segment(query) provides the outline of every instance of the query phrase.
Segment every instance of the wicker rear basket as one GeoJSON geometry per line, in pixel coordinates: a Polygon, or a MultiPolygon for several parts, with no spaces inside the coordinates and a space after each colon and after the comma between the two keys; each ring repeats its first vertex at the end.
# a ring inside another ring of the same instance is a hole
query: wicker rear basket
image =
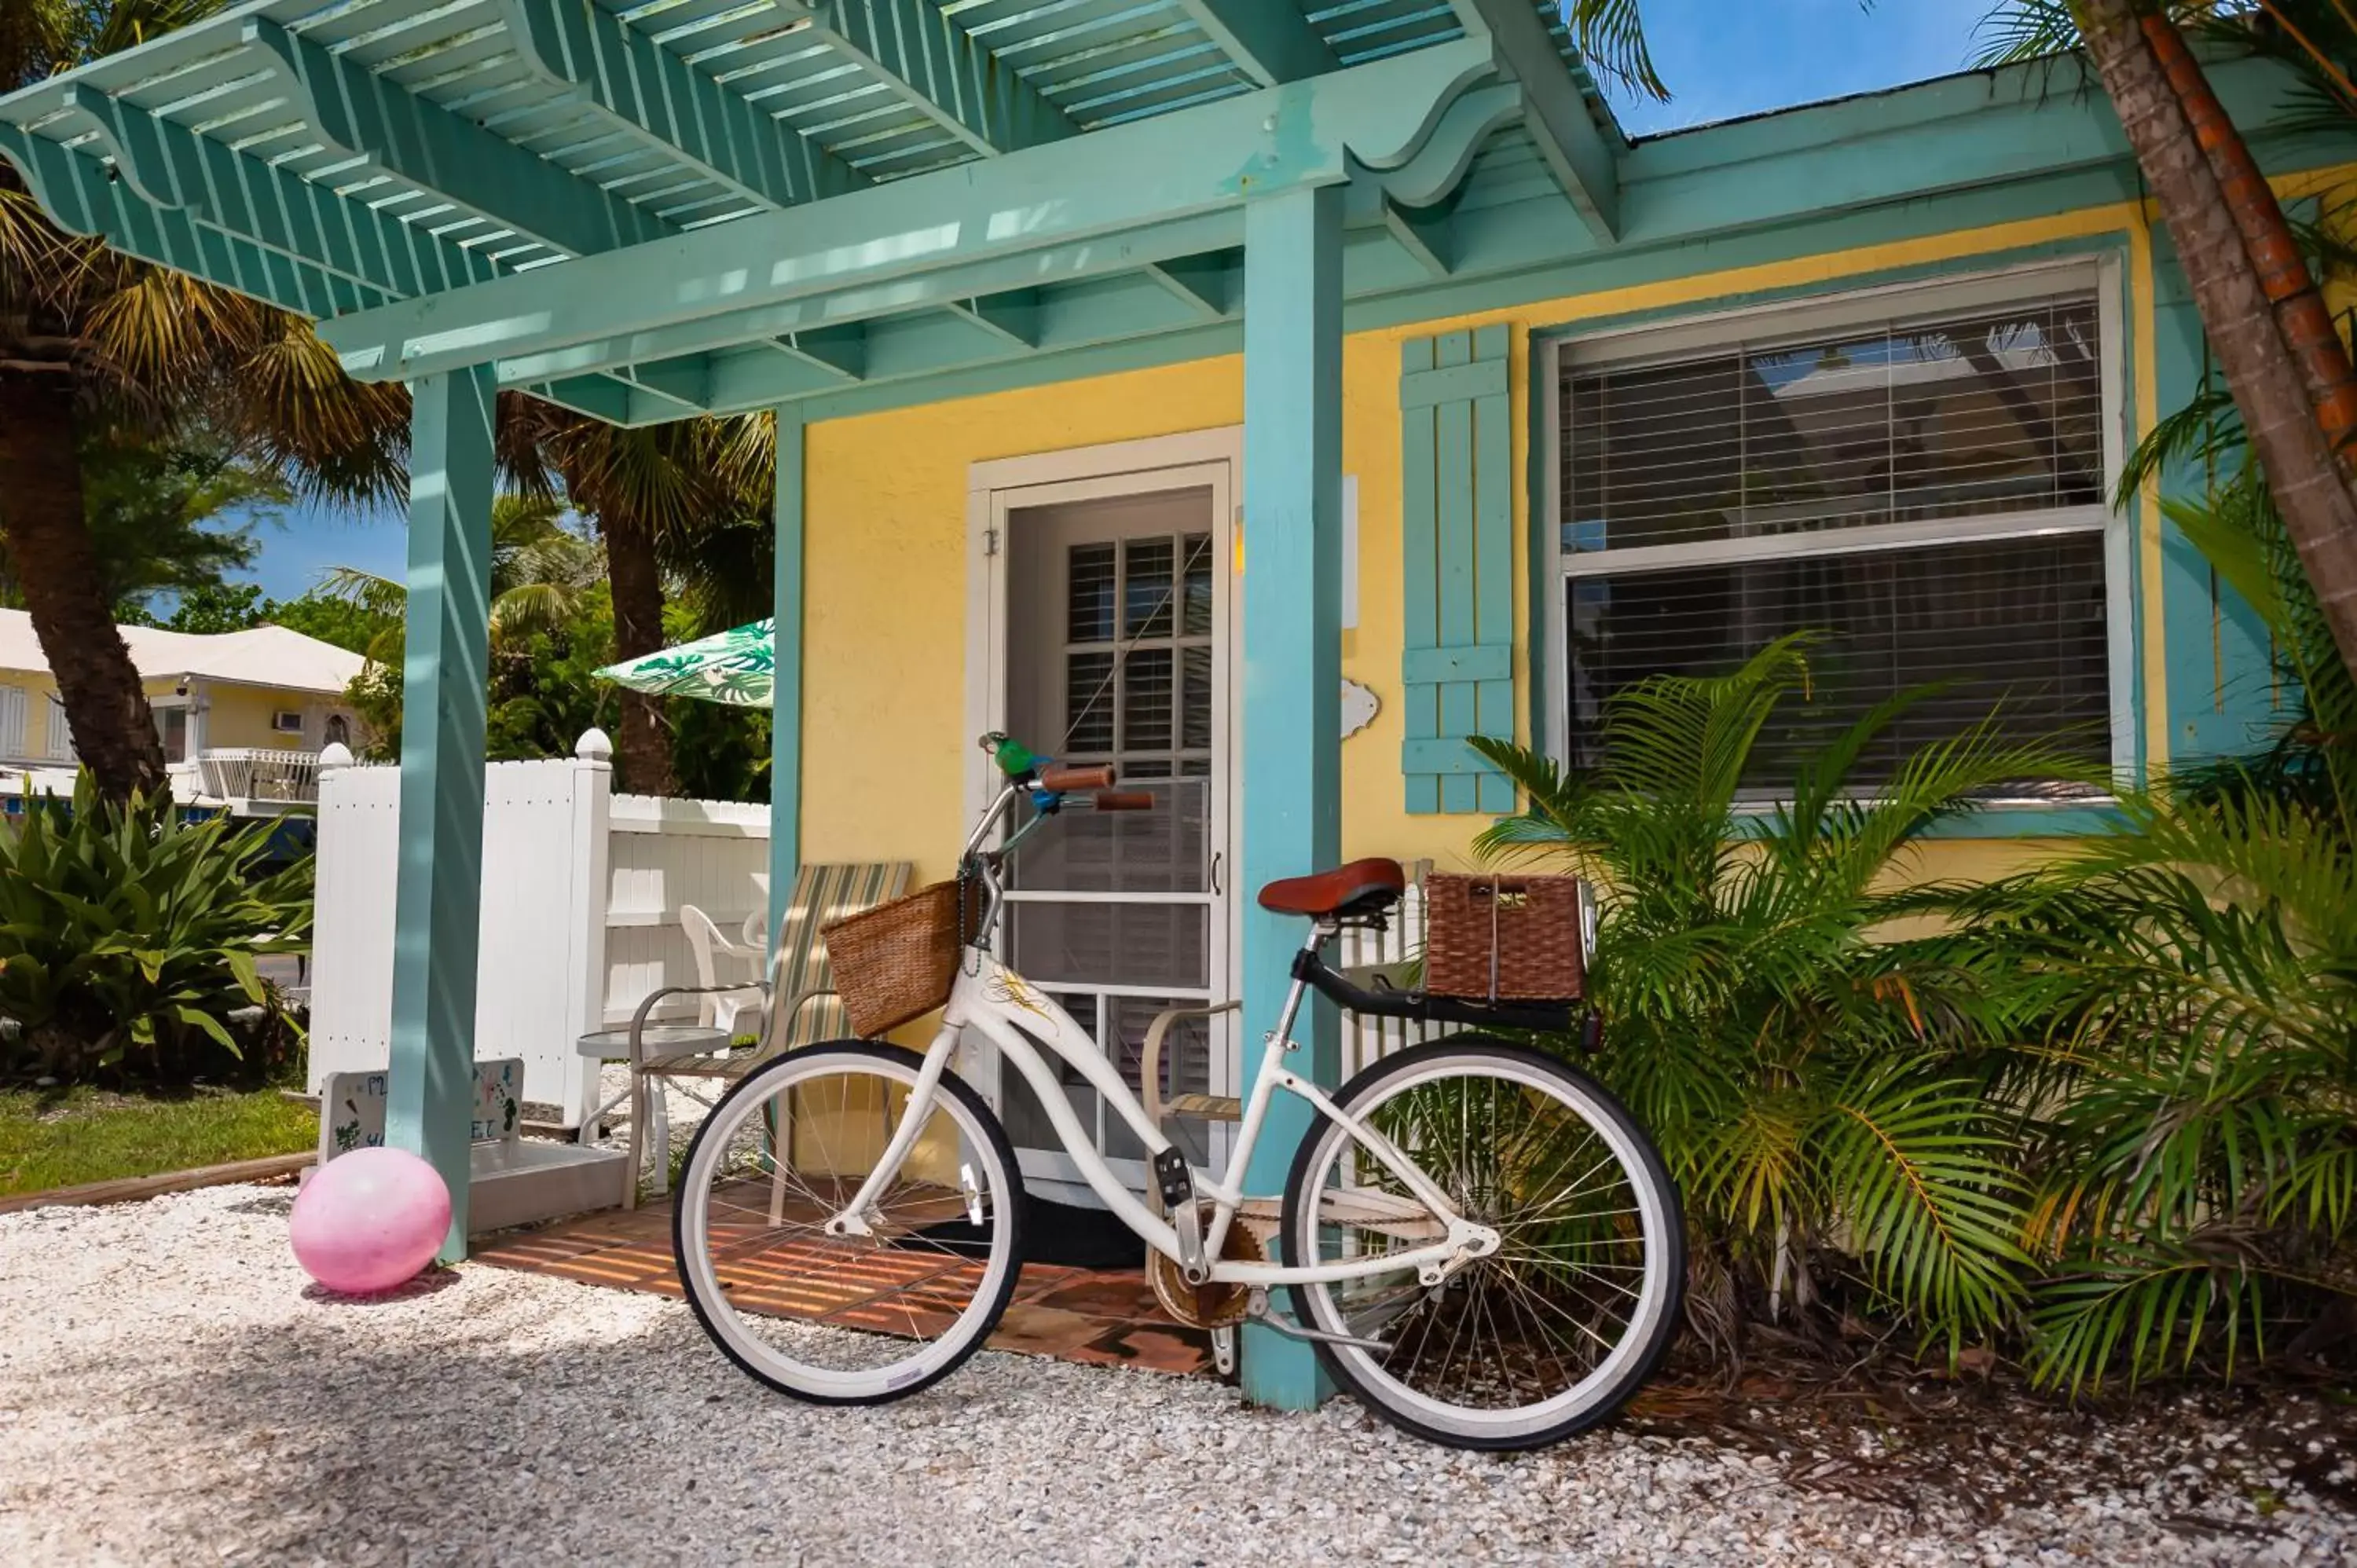
{"type": "Polygon", "coordinates": [[[1537,875],[1475,876],[1433,874],[1424,881],[1426,908],[1426,990],[1432,995],[1493,1001],[1570,1001],[1584,995],[1585,977],[1582,897],[1578,879],[1568,876],[1537,875]]]}
{"type": "Polygon", "coordinates": [[[960,956],[960,884],[948,880],[823,927],[834,983],[854,1034],[870,1039],[945,1005],[952,985],[960,956]]]}

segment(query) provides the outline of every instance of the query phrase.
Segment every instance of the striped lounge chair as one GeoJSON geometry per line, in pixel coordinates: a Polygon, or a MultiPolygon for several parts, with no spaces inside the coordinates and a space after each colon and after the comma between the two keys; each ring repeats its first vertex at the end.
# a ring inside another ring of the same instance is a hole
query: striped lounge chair
{"type": "MultiPolygon", "coordinates": [[[[709,1105],[730,1085],[780,1053],[806,1045],[848,1036],[851,1030],[834,992],[821,929],[827,924],[903,895],[912,875],[912,865],[905,862],[804,865],[798,873],[762,986],[760,1045],[750,1050],[648,1058],[633,1051],[629,1170],[640,1171],[642,1129],[647,1126],[651,1086],[677,1084],[683,1094],[709,1105]],[[710,1080],[709,1099],[683,1080],[710,1080]]],[[[676,987],[657,995],[695,994],[701,987],[676,987]]],[[[630,1202],[635,1206],[635,1182],[630,1202]]]]}

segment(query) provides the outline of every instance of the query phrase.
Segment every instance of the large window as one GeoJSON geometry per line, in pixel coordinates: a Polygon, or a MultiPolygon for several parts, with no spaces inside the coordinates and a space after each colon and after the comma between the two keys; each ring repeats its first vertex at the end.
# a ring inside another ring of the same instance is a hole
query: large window
{"type": "Polygon", "coordinates": [[[1739,317],[1558,347],[1555,360],[1559,438],[1559,637],[1564,752],[1577,765],[1601,758],[1600,714],[1612,693],[1655,672],[1723,672],[1787,631],[1821,631],[1810,702],[1791,703],[1758,757],[1762,787],[1791,778],[1792,759],[1899,690],[1936,687],[1864,761],[1867,781],[1924,742],[1953,734],[1995,708],[2011,736],[2039,738],[2098,765],[2115,757],[2116,551],[2105,496],[2115,464],[2104,293],[2093,266],[1739,317]]]}

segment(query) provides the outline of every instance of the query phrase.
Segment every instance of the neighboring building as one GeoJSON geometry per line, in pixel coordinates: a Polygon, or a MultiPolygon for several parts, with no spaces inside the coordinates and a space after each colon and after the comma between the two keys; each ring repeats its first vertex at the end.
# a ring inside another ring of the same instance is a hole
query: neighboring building
{"type": "MultiPolygon", "coordinates": [[[[178,800],[265,814],[315,800],[317,755],[328,744],[355,742],[359,722],[343,693],[365,662],[360,655],[278,626],[268,625],[233,633],[201,635],[140,627],[119,628],[145,687],[178,800]]],[[[0,772],[31,774],[44,789],[69,783],[77,756],[54,678],[26,611],[0,609],[0,772]]]]}

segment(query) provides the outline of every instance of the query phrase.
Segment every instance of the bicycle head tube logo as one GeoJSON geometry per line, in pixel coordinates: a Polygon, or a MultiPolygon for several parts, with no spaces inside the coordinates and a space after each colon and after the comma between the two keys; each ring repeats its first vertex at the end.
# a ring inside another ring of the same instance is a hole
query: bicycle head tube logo
{"type": "Polygon", "coordinates": [[[1020,977],[1000,967],[985,981],[985,993],[991,1002],[1018,1008],[1042,1019],[1049,1017],[1043,1002],[1020,977]]]}

